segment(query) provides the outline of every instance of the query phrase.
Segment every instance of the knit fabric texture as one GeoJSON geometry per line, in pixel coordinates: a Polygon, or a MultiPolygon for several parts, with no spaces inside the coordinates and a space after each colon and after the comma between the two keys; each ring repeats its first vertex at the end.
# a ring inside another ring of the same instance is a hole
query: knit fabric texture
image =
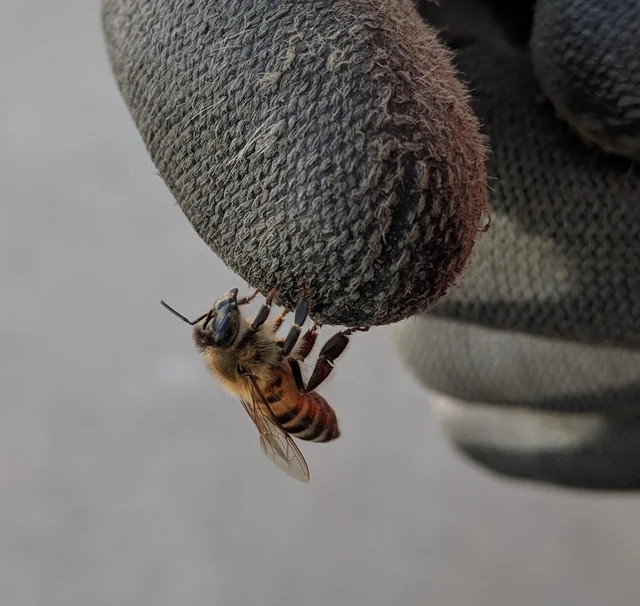
{"type": "Polygon", "coordinates": [[[497,405],[525,407],[534,410],[548,410],[560,412],[601,412],[622,417],[640,418],[640,350],[603,345],[593,346],[571,341],[499,330],[443,318],[425,316],[408,320],[398,327],[396,334],[402,357],[417,378],[429,388],[468,402],[490,402],[497,405]]]}
{"type": "Polygon", "coordinates": [[[431,308],[460,276],[480,228],[486,203],[485,149],[476,118],[468,105],[466,90],[456,77],[449,54],[417,14],[411,0],[314,0],[237,0],[226,2],[199,0],[103,0],[103,22],[110,57],[118,85],[157,168],[199,236],[238,274],[263,293],[280,281],[279,303],[293,308],[305,283],[309,286],[312,316],[325,324],[364,325],[388,323],[431,308]]]}
{"type": "Polygon", "coordinates": [[[640,159],[640,3],[636,0],[538,0],[535,13],[535,23],[531,40],[531,49],[536,73],[548,98],[552,101],[559,115],[569,122],[585,141],[592,142],[613,153],[640,159]]]}
{"type": "Polygon", "coordinates": [[[608,343],[632,347],[640,347],[640,171],[629,161],[588,147],[558,118],[537,82],[528,57],[473,45],[458,54],[459,63],[472,87],[475,109],[491,142],[492,152],[488,168],[491,191],[492,224],[487,236],[479,241],[460,286],[433,312],[439,315],[506,329],[593,343],[608,343]]]}
{"type": "Polygon", "coordinates": [[[490,328],[455,320],[425,316],[406,320],[395,329],[395,337],[402,357],[416,378],[429,390],[425,399],[432,405],[448,436],[456,447],[475,461],[502,474],[567,486],[595,489],[640,489],[640,351],[612,346],[598,346],[490,328]]]}
{"type": "MultiPolygon", "coordinates": [[[[446,11],[429,7],[428,15],[445,28],[447,39],[459,50],[459,62],[471,84],[476,109],[491,140],[490,168],[492,227],[473,254],[461,287],[431,316],[409,319],[395,333],[402,357],[419,381],[429,389],[426,397],[454,445],[473,460],[501,474],[568,486],[596,489],[640,489],[640,360],[638,314],[640,244],[638,202],[640,176],[633,164],[584,145],[585,133],[574,135],[578,107],[560,116],[575,124],[564,125],[551,102],[540,64],[532,65],[525,46],[514,47],[510,41],[522,38],[522,20],[515,24],[517,35],[505,35],[496,19],[489,27],[467,17],[471,10],[489,17],[501,2],[453,0],[446,11]],[[545,86],[541,88],[534,74],[534,66],[545,86]]],[[[633,64],[619,59],[638,50],[623,33],[634,25],[632,6],[625,17],[620,4],[591,0],[568,0],[536,4],[536,27],[531,43],[533,54],[546,53],[546,75],[555,74],[558,92],[568,92],[578,79],[562,72],[571,66],[584,77],[580,84],[593,103],[593,113],[603,124],[640,89],[636,73],[623,77],[633,64]],[[619,13],[596,40],[592,31],[601,27],[593,12],[619,13]],[[618,57],[611,71],[599,69],[594,63],[594,49],[600,56],[618,57]],[[578,13],[571,25],[560,32],[558,22],[568,9],[578,13]]]]}

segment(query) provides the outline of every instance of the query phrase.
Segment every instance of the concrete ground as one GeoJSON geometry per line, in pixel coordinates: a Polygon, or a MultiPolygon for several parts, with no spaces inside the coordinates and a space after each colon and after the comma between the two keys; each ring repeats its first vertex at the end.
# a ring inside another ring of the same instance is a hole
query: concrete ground
{"type": "Polygon", "coordinates": [[[304,486],[282,474],[260,454],[255,433],[239,403],[223,393],[201,364],[186,328],[157,304],[162,296],[189,315],[200,312],[216,295],[234,285],[245,288],[197,238],[155,172],[116,89],[106,59],[99,27],[99,3],[82,0],[0,0],[0,602],[1,606],[144,605],[436,605],[508,606],[638,604],[640,551],[639,498],[560,491],[501,480],[473,466],[451,450],[430,413],[424,392],[410,379],[392,349],[385,328],[358,336],[324,393],[339,413],[344,436],[333,445],[303,445],[314,479],[304,486]]]}

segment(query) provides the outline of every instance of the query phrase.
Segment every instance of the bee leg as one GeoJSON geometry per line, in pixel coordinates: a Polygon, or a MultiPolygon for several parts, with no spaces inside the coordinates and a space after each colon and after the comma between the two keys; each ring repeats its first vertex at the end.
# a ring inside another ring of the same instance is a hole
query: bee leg
{"type": "Polygon", "coordinates": [[[288,359],[297,388],[300,393],[306,393],[306,389],[304,383],[301,372],[300,363],[304,361],[311,351],[316,341],[318,334],[318,325],[315,321],[312,326],[305,333],[302,338],[299,348],[292,354],[288,356],[288,359]]]}
{"type": "Polygon", "coordinates": [[[299,393],[303,394],[306,393],[306,390],[302,376],[300,366],[297,360],[292,358],[288,358],[288,359],[297,388],[299,393]]]}
{"type": "Polygon", "coordinates": [[[242,297],[237,299],[237,305],[244,305],[249,303],[255,299],[260,292],[260,291],[256,289],[251,295],[245,296],[242,297]]]}
{"type": "Polygon", "coordinates": [[[257,331],[266,321],[270,313],[273,300],[278,291],[280,285],[278,282],[275,287],[269,292],[266,298],[265,302],[260,308],[253,321],[251,326],[252,330],[257,331]]]}
{"type": "Polygon", "coordinates": [[[322,348],[311,376],[305,388],[306,392],[314,391],[317,387],[327,379],[334,367],[335,360],[344,352],[349,341],[349,337],[356,331],[366,331],[369,327],[355,327],[337,333],[328,340],[322,348]]]}
{"type": "Polygon", "coordinates": [[[275,320],[273,324],[273,331],[274,333],[278,331],[282,324],[286,316],[289,312],[289,310],[284,310],[275,320]]]}
{"type": "Polygon", "coordinates": [[[307,319],[309,308],[308,300],[305,292],[296,307],[294,318],[294,324],[289,331],[283,345],[283,355],[288,357],[296,344],[300,335],[301,327],[307,319]]]}
{"type": "Polygon", "coordinates": [[[314,323],[312,327],[307,330],[301,338],[300,345],[294,353],[290,356],[301,362],[305,360],[312,350],[315,344],[318,335],[317,328],[317,324],[314,323]]]}

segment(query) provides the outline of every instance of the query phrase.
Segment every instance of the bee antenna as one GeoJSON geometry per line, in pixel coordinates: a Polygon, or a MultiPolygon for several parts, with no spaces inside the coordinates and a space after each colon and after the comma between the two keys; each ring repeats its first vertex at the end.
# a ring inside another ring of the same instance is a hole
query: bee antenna
{"type": "Polygon", "coordinates": [[[207,312],[209,313],[203,315],[198,321],[203,318],[206,317],[206,319],[203,325],[203,329],[206,329],[213,316],[212,311],[207,312]]]}
{"type": "Polygon", "coordinates": [[[179,318],[186,323],[192,326],[200,322],[205,317],[211,313],[209,312],[205,313],[196,319],[191,321],[187,318],[178,312],[161,299],[161,305],[173,314],[179,318]]]}

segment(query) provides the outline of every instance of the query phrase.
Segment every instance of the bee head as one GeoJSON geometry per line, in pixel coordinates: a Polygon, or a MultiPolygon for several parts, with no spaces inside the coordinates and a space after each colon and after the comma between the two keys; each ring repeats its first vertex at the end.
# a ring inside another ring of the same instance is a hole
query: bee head
{"type": "Polygon", "coordinates": [[[165,308],[186,323],[194,327],[193,335],[197,348],[202,349],[208,347],[227,348],[233,343],[238,334],[240,326],[240,314],[238,308],[237,297],[238,289],[234,288],[215,301],[211,309],[206,313],[192,321],[185,317],[163,301],[160,302],[165,308]]]}
{"type": "Polygon", "coordinates": [[[238,333],[240,325],[240,315],[238,310],[237,299],[238,288],[233,288],[227,293],[215,301],[214,305],[202,320],[194,328],[194,338],[197,345],[201,348],[208,346],[223,348],[229,347],[234,341],[238,333]]]}

